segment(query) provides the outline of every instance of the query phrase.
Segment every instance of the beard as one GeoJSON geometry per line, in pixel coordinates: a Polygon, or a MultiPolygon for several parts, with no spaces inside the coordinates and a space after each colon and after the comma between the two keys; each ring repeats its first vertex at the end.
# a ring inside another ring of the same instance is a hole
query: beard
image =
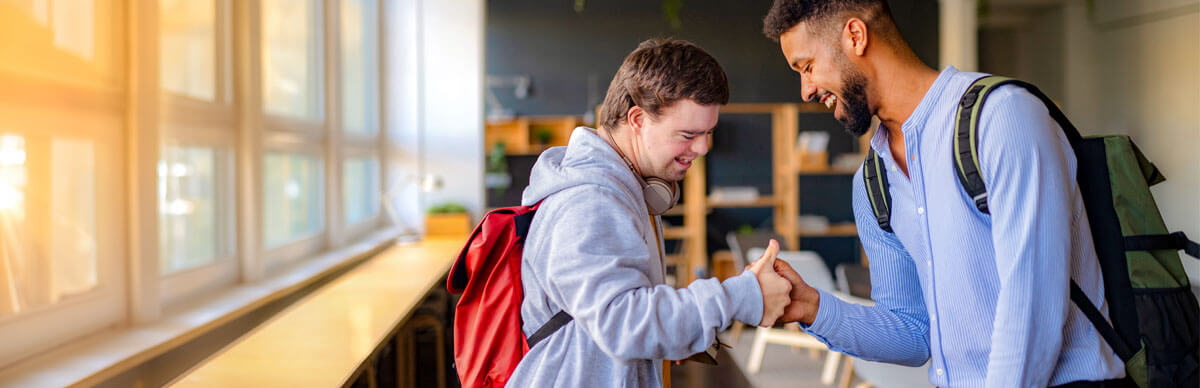
{"type": "Polygon", "coordinates": [[[844,127],[847,132],[856,137],[861,137],[869,131],[872,116],[866,98],[866,78],[855,67],[844,60],[844,53],[841,62],[843,70],[843,90],[839,100],[846,113],[845,117],[838,120],[844,127]]]}

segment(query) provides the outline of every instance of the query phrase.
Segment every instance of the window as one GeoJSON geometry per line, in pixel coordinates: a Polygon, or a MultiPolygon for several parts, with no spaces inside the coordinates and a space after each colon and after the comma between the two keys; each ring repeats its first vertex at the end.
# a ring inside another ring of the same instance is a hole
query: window
{"type": "Polygon", "coordinates": [[[226,156],[218,148],[169,146],[164,148],[161,162],[158,167],[160,248],[160,270],[164,275],[209,264],[229,254],[231,245],[223,232],[226,228],[223,224],[229,219],[222,210],[230,208],[219,188],[228,180],[223,161],[226,156]]]}
{"type": "Polygon", "coordinates": [[[292,118],[317,120],[323,117],[322,88],[324,55],[322,49],[321,15],[319,3],[314,0],[263,0],[261,4],[262,26],[262,93],[264,110],[269,114],[292,118]]]}
{"type": "Polygon", "coordinates": [[[340,248],[381,227],[383,176],[389,167],[381,140],[380,0],[156,0],[148,3],[113,0],[0,0],[0,103],[0,305],[0,368],[107,328],[151,322],[178,305],[234,285],[287,274],[285,264],[311,258],[326,248],[340,248]],[[154,35],[129,36],[129,30],[157,34],[158,44],[150,44],[154,35]],[[234,42],[253,42],[251,50],[234,50],[234,42]]]}
{"type": "Polygon", "coordinates": [[[340,0],[341,7],[340,12],[341,45],[342,127],[348,134],[361,135],[375,135],[378,131],[379,109],[379,66],[378,49],[379,45],[378,8],[375,0],[340,0]]]}
{"type": "Polygon", "coordinates": [[[128,177],[121,162],[126,124],[124,40],[121,8],[112,0],[76,2],[45,0],[0,0],[0,78],[0,102],[0,206],[0,344],[0,367],[119,322],[127,315],[126,251],[128,203],[121,199],[128,177]]]}
{"type": "Polygon", "coordinates": [[[159,149],[157,172],[158,255],[156,259],[160,280],[158,301],[164,306],[205,295],[204,291],[235,282],[238,274],[238,261],[234,254],[236,230],[233,164],[237,141],[237,119],[230,91],[232,45],[229,40],[231,20],[230,0],[158,0],[157,24],[160,35],[158,53],[159,88],[163,94],[159,132],[163,146],[159,149]]]}
{"type": "Polygon", "coordinates": [[[123,69],[118,67],[124,62],[118,60],[123,42],[115,38],[119,29],[113,26],[119,21],[119,14],[113,0],[68,1],[64,0],[0,0],[0,16],[5,23],[0,23],[0,49],[0,70],[9,70],[15,74],[32,75],[43,78],[91,86],[121,87],[123,69]]]}
{"type": "Polygon", "coordinates": [[[165,91],[206,101],[214,101],[216,97],[218,64],[217,53],[217,3],[213,1],[193,0],[161,0],[159,6],[160,34],[160,78],[161,86],[165,91]]]}
{"type": "Polygon", "coordinates": [[[93,144],[84,140],[50,138],[30,139],[15,135],[0,136],[0,300],[0,315],[17,314],[57,303],[72,296],[87,293],[98,285],[96,226],[96,188],[93,144]],[[51,173],[47,180],[42,171],[51,173]]]}
{"type": "Polygon", "coordinates": [[[266,248],[272,249],[320,232],[323,224],[322,165],[319,158],[311,155],[271,151],[265,155],[263,166],[264,175],[263,184],[263,235],[266,248]]]}
{"type": "Polygon", "coordinates": [[[344,166],[342,187],[343,191],[344,210],[346,223],[352,225],[378,215],[380,208],[379,162],[375,158],[365,157],[351,157],[346,159],[344,166]]]}
{"type": "Polygon", "coordinates": [[[338,106],[340,110],[340,129],[342,133],[339,150],[341,162],[341,213],[342,233],[347,236],[354,236],[376,225],[381,207],[381,173],[380,107],[380,83],[381,76],[379,54],[380,41],[379,4],[377,0],[337,0],[339,15],[339,62],[341,97],[338,106]]]}

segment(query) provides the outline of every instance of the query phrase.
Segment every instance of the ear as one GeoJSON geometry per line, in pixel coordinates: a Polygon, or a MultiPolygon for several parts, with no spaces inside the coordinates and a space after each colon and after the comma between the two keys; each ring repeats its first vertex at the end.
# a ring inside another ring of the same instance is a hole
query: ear
{"type": "Polygon", "coordinates": [[[851,53],[856,56],[863,56],[869,42],[869,31],[864,21],[855,17],[848,19],[842,31],[841,41],[843,48],[847,53],[851,53]]]}
{"type": "Polygon", "coordinates": [[[626,122],[635,134],[640,134],[647,117],[647,112],[635,104],[634,106],[630,107],[626,115],[626,122]]]}

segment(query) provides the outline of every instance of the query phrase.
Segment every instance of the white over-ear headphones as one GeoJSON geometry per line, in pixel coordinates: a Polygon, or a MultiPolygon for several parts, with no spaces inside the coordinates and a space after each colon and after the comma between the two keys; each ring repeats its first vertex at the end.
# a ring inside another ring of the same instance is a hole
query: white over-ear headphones
{"type": "MultiPolygon", "coordinates": [[[[680,198],[680,191],[677,182],[670,182],[664,179],[656,177],[642,177],[634,167],[633,163],[617,148],[613,146],[614,149],[630,169],[641,184],[643,191],[644,200],[649,213],[656,216],[661,215],[676,205],[680,198]]],[[[612,135],[606,132],[611,139],[612,135]]]]}

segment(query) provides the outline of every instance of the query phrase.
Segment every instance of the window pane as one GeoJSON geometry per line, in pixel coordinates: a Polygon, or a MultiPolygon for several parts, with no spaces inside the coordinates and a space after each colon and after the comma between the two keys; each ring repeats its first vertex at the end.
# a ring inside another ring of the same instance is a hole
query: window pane
{"type": "Polygon", "coordinates": [[[203,100],[213,101],[216,93],[216,77],[215,0],[160,0],[160,26],[161,30],[160,49],[160,69],[162,89],[203,100]]]}
{"type": "Polygon", "coordinates": [[[160,272],[167,274],[212,263],[222,254],[221,224],[225,222],[220,216],[219,209],[223,208],[218,190],[223,174],[219,160],[223,153],[214,148],[166,147],[163,153],[163,158],[158,167],[158,183],[160,226],[160,272]]]}
{"type": "Polygon", "coordinates": [[[347,132],[365,135],[375,135],[378,127],[379,84],[378,29],[378,12],[375,0],[341,0],[341,62],[343,126],[347,132]]]}
{"type": "Polygon", "coordinates": [[[353,157],[345,160],[343,175],[343,198],[347,224],[353,224],[369,218],[378,214],[380,206],[379,162],[375,158],[361,157],[353,157]]]}
{"type": "Polygon", "coordinates": [[[322,229],[323,217],[323,202],[321,178],[321,163],[319,158],[307,155],[275,152],[268,152],[264,158],[263,205],[264,212],[263,227],[264,240],[267,248],[273,248],[318,232],[322,229]]]}
{"type": "Polygon", "coordinates": [[[324,57],[320,43],[320,29],[318,8],[313,0],[262,0],[262,31],[263,101],[265,111],[273,114],[304,119],[318,119],[322,117],[321,100],[322,61],[324,57]]]}
{"type": "Polygon", "coordinates": [[[123,9],[112,0],[0,0],[0,51],[0,69],[26,74],[32,74],[56,80],[108,87],[123,87],[120,46],[115,39],[125,26],[114,26],[114,16],[123,9]]]}
{"type": "Polygon", "coordinates": [[[0,315],[12,314],[55,303],[65,297],[90,291],[97,286],[96,212],[95,145],[89,140],[39,138],[35,140],[13,135],[2,135],[0,139],[0,315]]]}

